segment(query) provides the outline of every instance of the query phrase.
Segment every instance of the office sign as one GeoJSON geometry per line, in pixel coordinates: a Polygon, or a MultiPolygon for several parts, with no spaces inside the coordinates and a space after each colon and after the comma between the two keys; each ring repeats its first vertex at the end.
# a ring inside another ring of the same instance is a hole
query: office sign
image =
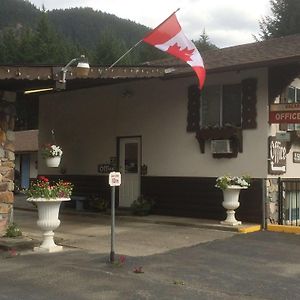
{"type": "Polygon", "coordinates": [[[278,104],[273,104],[270,106],[269,117],[269,123],[276,123],[281,124],[285,123],[290,124],[300,124],[300,103],[280,103],[278,104]]]}

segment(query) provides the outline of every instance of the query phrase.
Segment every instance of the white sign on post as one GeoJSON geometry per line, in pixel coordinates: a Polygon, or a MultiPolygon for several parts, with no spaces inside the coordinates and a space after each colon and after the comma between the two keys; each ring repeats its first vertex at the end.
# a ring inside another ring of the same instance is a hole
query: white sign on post
{"type": "Polygon", "coordinates": [[[121,184],[121,173],[119,172],[110,172],[109,175],[109,185],[112,186],[120,186],[121,184]]]}

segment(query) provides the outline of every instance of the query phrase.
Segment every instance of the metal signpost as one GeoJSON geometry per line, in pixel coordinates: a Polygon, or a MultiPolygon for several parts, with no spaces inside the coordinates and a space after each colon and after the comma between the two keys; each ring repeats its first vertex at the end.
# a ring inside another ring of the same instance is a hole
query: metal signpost
{"type": "Polygon", "coordinates": [[[112,264],[115,260],[115,250],[114,252],[115,244],[115,187],[121,185],[121,173],[119,172],[113,172],[109,173],[109,184],[112,188],[111,193],[111,244],[110,261],[112,264]]]}

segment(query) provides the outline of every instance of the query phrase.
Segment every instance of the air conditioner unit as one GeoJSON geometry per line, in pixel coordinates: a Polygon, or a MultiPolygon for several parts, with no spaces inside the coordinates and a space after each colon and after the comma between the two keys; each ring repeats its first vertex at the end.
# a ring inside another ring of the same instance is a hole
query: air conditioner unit
{"type": "Polygon", "coordinates": [[[214,154],[223,154],[232,153],[232,151],[231,144],[229,139],[224,139],[222,140],[211,140],[211,152],[214,154]]]}

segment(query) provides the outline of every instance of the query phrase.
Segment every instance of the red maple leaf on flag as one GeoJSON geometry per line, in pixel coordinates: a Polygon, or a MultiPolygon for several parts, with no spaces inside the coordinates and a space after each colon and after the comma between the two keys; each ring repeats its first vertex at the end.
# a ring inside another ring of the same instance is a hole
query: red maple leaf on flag
{"type": "Polygon", "coordinates": [[[168,53],[177,57],[187,62],[188,61],[192,61],[191,56],[192,56],[195,49],[190,49],[190,51],[187,47],[183,49],[179,48],[181,47],[176,43],[175,44],[169,47],[167,51],[168,53]]]}

